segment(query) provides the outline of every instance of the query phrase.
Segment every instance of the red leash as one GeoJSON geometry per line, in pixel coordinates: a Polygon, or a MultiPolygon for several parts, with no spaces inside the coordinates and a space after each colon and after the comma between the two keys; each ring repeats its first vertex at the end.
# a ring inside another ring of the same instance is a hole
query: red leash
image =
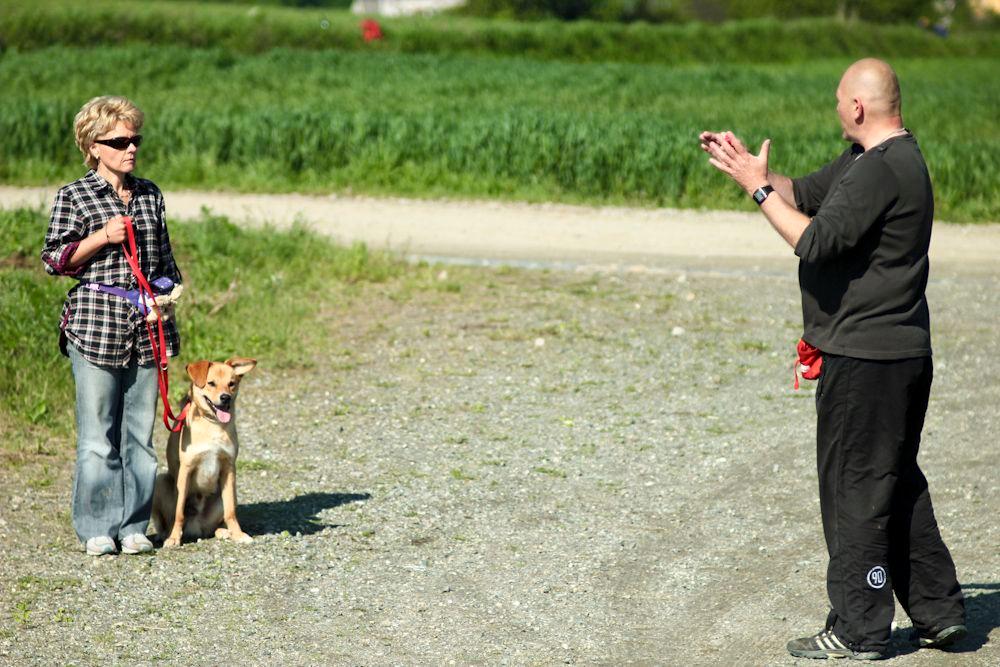
{"type": "Polygon", "coordinates": [[[156,315],[158,338],[154,335],[152,327],[148,320],[144,320],[157,369],[159,389],[163,404],[163,422],[167,429],[173,432],[179,432],[183,426],[188,406],[186,404],[179,415],[175,416],[170,406],[169,397],[168,356],[162,314],[155,300],[155,295],[140,268],[134,230],[131,218],[125,215],[124,222],[127,235],[128,247],[123,243],[121,247],[124,255],[138,283],[141,298],[147,296],[156,315]]]}

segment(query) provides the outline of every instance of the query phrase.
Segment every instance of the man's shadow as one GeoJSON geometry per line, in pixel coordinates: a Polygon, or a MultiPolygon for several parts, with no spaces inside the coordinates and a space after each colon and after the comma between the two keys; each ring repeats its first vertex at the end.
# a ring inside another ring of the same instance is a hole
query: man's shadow
{"type": "Polygon", "coordinates": [[[244,530],[252,535],[278,534],[286,531],[291,534],[311,535],[327,528],[335,528],[339,525],[323,523],[318,517],[319,512],[350,503],[368,500],[371,496],[367,493],[339,493],[313,492],[298,496],[290,500],[259,502],[239,506],[238,510],[240,523],[244,530]]]}
{"type": "MultiPolygon", "coordinates": [[[[944,651],[954,653],[969,653],[977,651],[989,641],[989,632],[1000,626],[1000,583],[968,583],[961,586],[965,597],[967,636],[944,651]]],[[[898,647],[900,655],[914,652],[918,649],[909,643],[910,628],[901,628],[893,632],[893,643],[898,647]]]]}

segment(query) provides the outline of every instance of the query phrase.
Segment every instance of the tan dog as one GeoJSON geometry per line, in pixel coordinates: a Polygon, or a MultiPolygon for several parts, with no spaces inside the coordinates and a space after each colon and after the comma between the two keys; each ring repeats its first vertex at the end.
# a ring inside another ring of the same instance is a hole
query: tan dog
{"type": "Polygon", "coordinates": [[[235,422],[235,404],[241,377],[255,367],[256,360],[236,357],[223,362],[198,361],[188,365],[186,369],[192,383],[186,402],[187,414],[182,429],[169,436],[166,452],[168,471],[157,476],[154,492],[152,519],[153,530],[162,537],[170,531],[162,546],[171,547],[180,545],[182,537],[197,539],[212,535],[249,543],[253,539],[241,529],[236,516],[236,463],[238,444],[235,422]]]}

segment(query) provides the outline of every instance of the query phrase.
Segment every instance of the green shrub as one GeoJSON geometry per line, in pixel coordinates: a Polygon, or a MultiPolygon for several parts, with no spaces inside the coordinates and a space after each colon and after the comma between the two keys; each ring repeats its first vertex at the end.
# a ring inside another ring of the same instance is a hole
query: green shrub
{"type": "Polygon", "coordinates": [[[597,21],[618,22],[644,21],[654,23],[681,22],[693,19],[692,13],[673,0],[469,0],[464,6],[458,9],[457,13],[473,16],[496,17],[519,19],[548,19],[571,20],[588,19],[597,21]]]}
{"type": "Polygon", "coordinates": [[[338,49],[377,52],[507,55],[549,60],[641,62],[653,63],[786,62],[817,58],[879,56],[1000,56],[1000,41],[990,32],[955,35],[945,40],[913,25],[880,25],[832,19],[807,19],[795,20],[759,19],[716,26],[699,23],[668,25],[602,23],[589,20],[566,23],[553,20],[528,23],[449,16],[382,20],[385,38],[371,43],[363,40],[358,17],[343,11],[158,2],[129,3],[92,0],[84,3],[73,0],[9,0],[0,7],[0,48],[39,49],[58,44],[92,48],[99,45],[154,44],[223,49],[240,53],[260,53],[280,47],[308,50],[338,49]]]}
{"type": "Polygon", "coordinates": [[[718,23],[736,20],[770,18],[783,20],[807,18],[836,18],[913,25],[918,23],[933,24],[947,17],[961,25],[989,24],[995,15],[975,17],[968,1],[960,1],[951,10],[932,0],[842,0],[835,2],[823,0],[536,0],[470,0],[455,12],[467,15],[535,20],[548,18],[568,21],[584,19],[619,22],[646,21],[653,23],[699,21],[718,23]]]}

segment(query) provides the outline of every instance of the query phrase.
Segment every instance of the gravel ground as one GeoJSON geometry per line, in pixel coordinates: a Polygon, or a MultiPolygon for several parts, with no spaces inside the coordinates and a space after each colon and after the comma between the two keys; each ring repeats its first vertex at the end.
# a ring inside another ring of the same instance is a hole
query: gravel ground
{"type": "MultiPolygon", "coordinates": [[[[818,630],[825,617],[825,558],[815,478],[813,385],[791,390],[793,345],[800,331],[797,288],[788,261],[710,270],[680,264],[653,273],[598,273],[447,267],[436,289],[404,295],[397,285],[367,286],[356,299],[318,317],[329,333],[329,350],[307,371],[277,372],[264,359],[243,385],[239,401],[241,522],[256,539],[250,546],[210,539],[146,556],[89,558],[80,552],[68,520],[71,460],[0,470],[0,663],[6,664],[347,665],[555,664],[804,665],[786,655],[785,641],[818,630]]],[[[968,599],[970,636],[952,652],[914,652],[901,640],[909,622],[898,609],[897,661],[915,665],[1000,665],[1000,530],[996,452],[1000,307],[1000,272],[985,265],[936,266],[930,288],[937,371],[921,460],[968,599]]]]}

